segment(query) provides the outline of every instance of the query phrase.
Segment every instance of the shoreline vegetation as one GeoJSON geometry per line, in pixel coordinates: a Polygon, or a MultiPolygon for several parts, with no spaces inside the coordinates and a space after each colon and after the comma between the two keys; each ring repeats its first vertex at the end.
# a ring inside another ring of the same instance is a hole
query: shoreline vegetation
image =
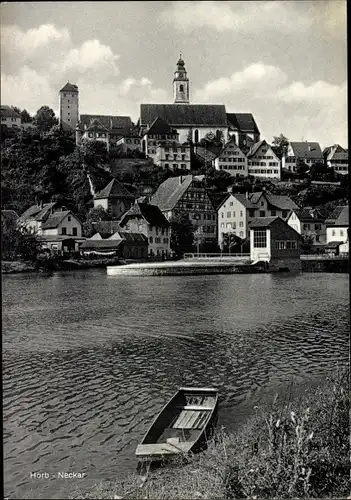
{"type": "Polygon", "coordinates": [[[162,467],[143,476],[133,473],[123,480],[97,483],[89,492],[77,488],[72,493],[71,499],[186,499],[285,498],[350,498],[349,391],[349,367],[334,371],[317,387],[307,389],[301,394],[293,396],[294,387],[290,386],[283,398],[277,394],[271,403],[255,408],[255,414],[234,434],[227,434],[224,429],[220,430],[206,451],[192,457],[180,457],[179,463],[171,467],[162,467]]]}
{"type": "Polygon", "coordinates": [[[105,268],[109,265],[117,265],[121,263],[121,259],[113,257],[115,258],[90,259],[76,259],[72,258],[68,259],[58,259],[52,258],[43,260],[31,261],[24,261],[20,260],[16,261],[1,261],[1,273],[4,274],[33,273],[39,273],[44,272],[48,273],[56,271],[69,270],[74,270],[96,268],[105,268]]]}

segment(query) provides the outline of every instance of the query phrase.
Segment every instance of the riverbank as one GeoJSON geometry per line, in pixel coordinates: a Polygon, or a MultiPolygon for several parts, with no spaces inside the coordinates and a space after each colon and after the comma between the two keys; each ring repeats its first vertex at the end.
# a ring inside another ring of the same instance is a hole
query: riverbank
{"type": "Polygon", "coordinates": [[[211,443],[207,451],[191,458],[186,465],[160,469],[143,478],[134,474],[123,480],[98,483],[90,492],[74,491],[70,499],[105,499],[128,498],[176,499],[221,498],[225,499],[240,498],[306,498],[310,497],[345,498],[349,497],[349,369],[330,376],[317,388],[306,390],[303,395],[291,397],[292,389],[281,402],[277,396],[272,403],[264,407],[255,407],[256,414],[235,434],[228,435],[220,431],[215,442],[211,443]]]}
{"type": "Polygon", "coordinates": [[[118,265],[121,260],[114,258],[106,259],[96,259],[92,260],[84,259],[53,259],[34,262],[26,261],[1,261],[1,273],[4,274],[28,273],[37,272],[50,272],[64,270],[74,270],[94,268],[105,268],[111,265],[118,265]]]}

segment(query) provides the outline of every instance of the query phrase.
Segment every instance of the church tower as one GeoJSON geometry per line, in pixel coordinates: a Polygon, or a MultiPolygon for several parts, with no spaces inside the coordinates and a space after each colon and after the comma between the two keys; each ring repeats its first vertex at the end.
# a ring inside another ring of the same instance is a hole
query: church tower
{"type": "Polygon", "coordinates": [[[185,64],[181,57],[180,53],[180,58],[177,63],[177,67],[174,75],[173,86],[173,90],[174,104],[189,104],[189,80],[187,77],[187,73],[185,68],[185,64]]]}

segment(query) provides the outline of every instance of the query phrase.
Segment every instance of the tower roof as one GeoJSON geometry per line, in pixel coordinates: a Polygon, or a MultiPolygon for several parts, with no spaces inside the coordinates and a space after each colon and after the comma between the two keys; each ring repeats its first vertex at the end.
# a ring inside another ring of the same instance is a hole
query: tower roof
{"type": "Polygon", "coordinates": [[[67,82],[65,86],[59,91],[62,92],[77,92],[78,94],[78,86],[69,82],[67,82]]]}

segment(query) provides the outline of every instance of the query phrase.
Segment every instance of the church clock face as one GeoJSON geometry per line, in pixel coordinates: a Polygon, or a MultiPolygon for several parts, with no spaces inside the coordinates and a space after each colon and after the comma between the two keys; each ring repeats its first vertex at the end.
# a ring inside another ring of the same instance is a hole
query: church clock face
{"type": "Polygon", "coordinates": [[[183,78],[183,74],[181,72],[179,75],[180,78],[183,78]]]}

